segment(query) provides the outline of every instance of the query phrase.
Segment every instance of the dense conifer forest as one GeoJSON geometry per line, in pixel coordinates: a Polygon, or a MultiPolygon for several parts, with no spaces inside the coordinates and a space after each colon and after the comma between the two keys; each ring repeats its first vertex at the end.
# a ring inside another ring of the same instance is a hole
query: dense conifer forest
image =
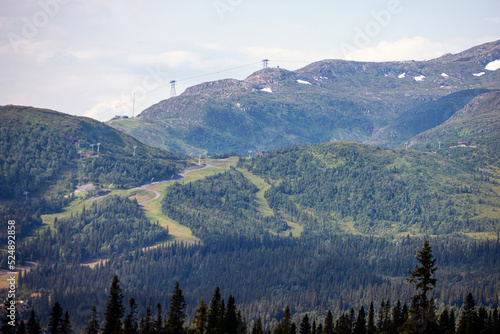
{"type": "MultiPolygon", "coordinates": [[[[379,306],[372,301],[360,306],[356,309],[352,307],[335,318],[328,304],[321,312],[293,312],[286,304],[276,309],[284,310],[277,316],[277,322],[269,323],[269,318],[259,317],[248,322],[241,309],[237,306],[235,296],[230,294],[226,302],[222,296],[220,287],[216,288],[208,305],[203,297],[197,296],[198,304],[191,316],[186,312],[188,304],[179,283],[176,282],[172,293],[164,305],[168,305],[168,312],[164,309],[161,303],[152,304],[152,298],[147,302],[144,313],[139,311],[135,297],[128,298],[128,308],[119,277],[114,275],[106,297],[102,302],[100,312],[94,303],[87,311],[86,325],[82,326],[80,332],[87,334],[107,333],[112,334],[132,334],[136,333],[157,334],[195,334],[211,333],[244,334],[248,333],[257,334],[271,333],[276,334],[369,334],[382,333],[493,334],[500,330],[500,317],[497,306],[493,309],[479,306],[470,291],[465,297],[459,308],[445,307],[438,311],[435,296],[431,295],[439,282],[435,275],[437,270],[436,263],[429,241],[425,240],[423,246],[416,254],[417,263],[406,279],[413,289],[411,297],[403,302],[399,299],[381,298],[379,306]]],[[[7,308],[11,300],[6,300],[1,317],[1,333],[24,334],[40,334],[45,322],[40,323],[35,311],[31,311],[28,319],[19,321],[13,327],[9,320],[7,308]]],[[[46,323],[49,333],[69,334],[73,332],[71,312],[64,312],[62,307],[65,303],[47,301],[47,310],[51,309],[46,323]]]]}

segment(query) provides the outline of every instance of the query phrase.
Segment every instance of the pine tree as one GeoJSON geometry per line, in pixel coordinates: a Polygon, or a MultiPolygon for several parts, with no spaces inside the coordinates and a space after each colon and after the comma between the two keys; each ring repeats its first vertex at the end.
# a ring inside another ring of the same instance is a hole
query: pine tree
{"type": "Polygon", "coordinates": [[[39,322],[37,322],[36,317],[35,311],[33,310],[31,310],[29,319],[28,320],[26,327],[26,330],[27,334],[40,334],[41,332],[41,328],[39,322]]]}
{"type": "Polygon", "coordinates": [[[53,306],[52,309],[48,323],[48,329],[50,334],[63,334],[62,331],[63,321],[64,321],[62,317],[63,315],[63,310],[59,302],[56,301],[53,306]]]}
{"type": "Polygon", "coordinates": [[[152,317],[152,313],[151,308],[149,305],[146,309],[146,314],[140,321],[140,334],[153,334],[154,332],[154,323],[152,317]]]}
{"type": "Polygon", "coordinates": [[[302,319],[302,320],[299,326],[299,333],[302,334],[310,334],[311,330],[311,325],[309,321],[309,316],[308,318],[307,312],[302,319]]]}
{"type": "Polygon", "coordinates": [[[137,321],[135,317],[137,305],[136,306],[134,298],[130,298],[129,303],[130,313],[126,316],[123,325],[123,334],[137,334],[138,332],[138,326],[137,321]]]}
{"type": "Polygon", "coordinates": [[[95,305],[93,305],[91,309],[91,312],[89,316],[89,321],[87,325],[85,330],[85,334],[99,334],[99,330],[100,330],[98,317],[97,310],[95,305]]]}
{"type": "Polygon", "coordinates": [[[156,314],[156,318],[154,324],[154,332],[158,334],[162,334],[164,329],[163,319],[162,314],[162,307],[160,303],[157,303],[156,308],[157,312],[156,314]]]}
{"type": "Polygon", "coordinates": [[[493,312],[492,317],[492,333],[500,333],[500,316],[498,312],[498,308],[496,307],[493,312]]]}
{"type": "Polygon", "coordinates": [[[337,334],[349,334],[351,333],[350,328],[351,330],[351,319],[350,314],[346,312],[339,317],[336,322],[336,325],[334,333],[337,334]]]}
{"type": "Polygon", "coordinates": [[[416,265],[414,270],[410,272],[411,277],[406,280],[411,283],[416,283],[414,288],[418,291],[412,298],[412,307],[410,316],[408,320],[405,324],[405,330],[410,333],[415,332],[428,331],[426,332],[431,333],[431,328],[434,328],[437,321],[435,316],[432,312],[430,302],[427,295],[434,287],[437,280],[433,276],[437,268],[435,266],[435,260],[432,254],[432,249],[429,244],[429,240],[425,240],[423,247],[418,253],[416,257],[420,265],[416,265]]]}
{"type": "Polygon", "coordinates": [[[196,309],[196,313],[193,321],[194,327],[192,330],[194,334],[204,334],[206,329],[208,314],[207,306],[202,298],[200,304],[196,309]]]}
{"type": "Polygon", "coordinates": [[[19,326],[17,328],[17,332],[15,333],[20,334],[24,334],[28,333],[26,331],[26,326],[23,320],[21,320],[19,326]]]}
{"type": "Polygon", "coordinates": [[[166,325],[166,334],[184,334],[184,322],[186,317],[185,312],[185,300],[182,291],[179,286],[179,282],[176,283],[172,297],[170,299],[170,308],[168,313],[168,317],[166,325]]]}
{"type": "Polygon", "coordinates": [[[247,334],[247,331],[248,329],[246,320],[242,315],[240,310],[239,309],[237,313],[238,327],[238,334],[247,334]]]}
{"type": "Polygon", "coordinates": [[[359,309],[357,318],[354,326],[353,333],[354,334],[366,334],[366,318],[365,311],[363,306],[359,309]]]}
{"type": "Polygon", "coordinates": [[[219,287],[216,287],[214,294],[211,301],[207,319],[207,323],[206,334],[222,334],[222,321],[224,313],[223,310],[224,309],[222,297],[221,296],[219,287]]]}
{"type": "Polygon", "coordinates": [[[283,317],[274,330],[274,334],[287,334],[291,333],[292,321],[289,307],[287,306],[284,311],[283,316],[283,317]]]}
{"type": "Polygon", "coordinates": [[[327,315],[324,321],[323,332],[325,334],[333,334],[334,332],[334,327],[333,316],[331,310],[328,310],[327,315]]]}
{"type": "Polygon", "coordinates": [[[257,321],[254,324],[252,328],[251,334],[264,334],[264,332],[261,318],[259,317],[257,321]]]}
{"type": "Polygon", "coordinates": [[[66,310],[64,318],[62,322],[61,333],[64,334],[71,334],[72,332],[72,328],[69,316],[69,312],[67,311],[66,310]]]}
{"type": "Polygon", "coordinates": [[[487,328],[488,326],[488,313],[485,307],[483,306],[481,306],[478,311],[477,314],[477,327],[479,332],[481,332],[487,328]]]}
{"type": "Polygon", "coordinates": [[[380,309],[378,324],[378,328],[381,334],[382,333],[388,333],[390,326],[390,318],[389,314],[390,310],[390,303],[388,298],[387,301],[382,300],[381,304],[380,309]]]}
{"type": "Polygon", "coordinates": [[[238,320],[237,311],[235,300],[235,299],[231,294],[228,298],[228,300],[223,321],[223,327],[224,333],[231,334],[236,334],[238,331],[239,324],[238,320]]]}
{"type": "Polygon", "coordinates": [[[470,292],[467,296],[463,306],[461,315],[459,320],[458,325],[456,332],[458,334],[470,334],[475,333],[478,328],[477,323],[477,315],[475,303],[474,298],[470,292]]]}
{"type": "Polygon", "coordinates": [[[124,315],[125,310],[123,304],[122,305],[123,296],[119,280],[117,274],[113,278],[109,291],[109,293],[105,315],[105,320],[102,334],[120,334],[122,325],[121,320],[124,315]]]}
{"type": "Polygon", "coordinates": [[[397,334],[398,332],[398,328],[402,326],[404,322],[404,318],[402,313],[401,302],[399,299],[396,304],[392,309],[391,314],[392,321],[390,331],[391,334],[397,334]]]}
{"type": "Polygon", "coordinates": [[[371,302],[370,305],[368,315],[367,330],[367,334],[374,334],[376,331],[374,320],[375,315],[374,314],[374,309],[373,302],[371,302]]]}

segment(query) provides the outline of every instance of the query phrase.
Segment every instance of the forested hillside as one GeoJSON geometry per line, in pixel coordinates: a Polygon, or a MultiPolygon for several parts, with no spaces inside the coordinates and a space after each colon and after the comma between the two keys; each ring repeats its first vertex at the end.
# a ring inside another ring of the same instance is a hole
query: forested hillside
{"type": "MultiPolygon", "coordinates": [[[[73,193],[76,187],[85,185],[97,192],[103,188],[128,188],[149,182],[154,178],[158,180],[172,177],[187,166],[186,157],[148,146],[127,135],[89,118],[77,117],[50,110],[8,105],[0,108],[0,171],[0,215],[5,218],[1,224],[5,227],[8,219],[15,219],[19,239],[29,236],[42,225],[41,215],[58,212],[73,200],[73,193]]],[[[5,237],[6,228],[0,231],[0,237],[5,237]]]]}
{"type": "Polygon", "coordinates": [[[500,221],[495,213],[500,207],[499,195],[497,189],[498,179],[479,165],[456,164],[456,160],[435,154],[409,150],[393,150],[346,142],[339,142],[281,149],[248,160],[242,159],[238,165],[267,180],[271,187],[265,195],[270,207],[281,217],[304,226],[307,232],[315,234],[343,230],[350,233],[377,234],[419,233],[444,234],[459,232],[489,232],[495,234],[499,227],[500,221]]]}
{"type": "Polygon", "coordinates": [[[147,146],[129,136],[92,119],[72,116],[54,111],[21,106],[2,106],[0,110],[1,121],[0,126],[0,199],[18,199],[26,196],[38,198],[47,195],[71,192],[78,183],[91,182],[99,186],[128,187],[141,184],[153,178],[170,177],[186,165],[183,156],[147,146]]]}

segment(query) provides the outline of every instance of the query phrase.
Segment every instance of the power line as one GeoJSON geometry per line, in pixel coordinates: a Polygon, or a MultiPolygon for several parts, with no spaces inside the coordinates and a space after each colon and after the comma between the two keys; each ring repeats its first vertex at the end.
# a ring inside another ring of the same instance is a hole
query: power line
{"type": "Polygon", "coordinates": [[[257,62],[256,62],[239,66],[221,70],[215,72],[204,74],[186,78],[181,78],[183,79],[176,80],[176,82],[186,81],[203,77],[221,73],[224,72],[230,71],[254,65],[261,63],[261,61],[257,62]]]}
{"type": "MultiPolygon", "coordinates": [[[[268,68],[268,64],[270,60],[266,58],[260,61],[242,65],[225,69],[220,70],[213,72],[180,79],[178,80],[170,80],[171,87],[171,91],[170,96],[174,97],[176,96],[175,85],[178,82],[182,82],[200,78],[222,73],[255,65],[261,63],[263,64],[263,69],[268,68]]],[[[311,63],[310,61],[288,60],[272,60],[273,62],[277,62],[300,63],[307,63],[305,64],[311,63]]]]}

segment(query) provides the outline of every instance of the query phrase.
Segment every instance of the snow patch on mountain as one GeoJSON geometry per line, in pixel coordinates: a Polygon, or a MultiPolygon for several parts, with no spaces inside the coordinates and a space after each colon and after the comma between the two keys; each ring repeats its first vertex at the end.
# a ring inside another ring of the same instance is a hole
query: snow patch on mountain
{"type": "Polygon", "coordinates": [[[500,59],[493,61],[487,64],[485,68],[486,70],[493,71],[500,69],[500,59]]]}
{"type": "Polygon", "coordinates": [[[310,82],[299,79],[296,81],[301,84],[305,84],[310,85],[312,84],[310,82]]]}

